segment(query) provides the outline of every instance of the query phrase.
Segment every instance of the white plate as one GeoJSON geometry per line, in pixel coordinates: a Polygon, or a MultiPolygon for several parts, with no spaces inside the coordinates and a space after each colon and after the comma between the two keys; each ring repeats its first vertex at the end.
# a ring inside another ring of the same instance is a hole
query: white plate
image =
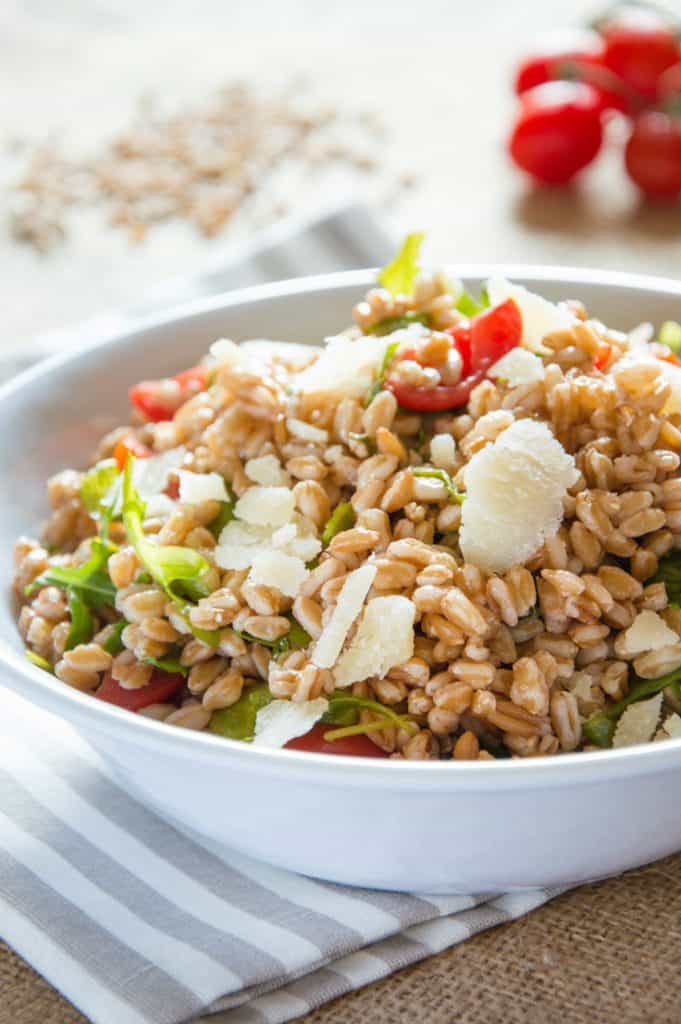
{"type": "MultiPolygon", "coordinates": [[[[195,303],[147,320],[120,337],[99,339],[77,353],[48,360],[0,389],[0,472],[4,494],[0,509],[0,570],[6,584],[0,610],[0,657],[3,683],[70,722],[113,767],[129,790],[160,813],[218,842],[292,870],[339,882],[412,891],[473,892],[578,882],[639,865],[681,849],[678,785],[681,780],[681,741],[555,758],[476,763],[376,761],[260,749],[210,736],[171,728],[102,703],[68,688],[24,660],[9,588],[12,543],[19,534],[31,531],[46,512],[45,479],[62,466],[85,466],[101,433],[127,417],[127,387],[139,379],[175,372],[193,363],[217,337],[270,337],[310,344],[348,324],[351,307],[373,280],[372,272],[351,272],[254,288],[195,303]]],[[[486,277],[500,272],[553,298],[577,297],[608,324],[627,329],[644,320],[681,319],[681,284],[656,278],[560,268],[452,267],[475,291],[486,277]]]]}

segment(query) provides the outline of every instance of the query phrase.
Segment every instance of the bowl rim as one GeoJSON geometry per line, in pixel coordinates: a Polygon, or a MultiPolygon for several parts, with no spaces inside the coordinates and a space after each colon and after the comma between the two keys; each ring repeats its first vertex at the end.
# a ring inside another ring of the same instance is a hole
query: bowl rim
{"type": "MultiPolygon", "coordinates": [[[[71,688],[30,663],[4,637],[0,636],[0,665],[10,670],[13,678],[10,687],[26,699],[41,706],[78,726],[92,724],[94,733],[123,731],[163,752],[173,753],[195,760],[239,760],[242,768],[260,772],[314,776],[315,781],[330,776],[359,785],[369,778],[389,788],[423,784],[476,788],[502,788],[531,787],[608,779],[614,775],[641,774],[681,766],[681,738],[621,748],[541,758],[505,759],[494,761],[396,761],[258,747],[203,732],[166,728],[163,723],[117,708],[71,688]],[[31,683],[30,691],[19,685],[18,680],[31,683]]],[[[140,317],[130,316],[103,330],[93,326],[93,336],[87,342],[44,359],[0,386],[0,402],[55,371],[97,351],[121,344],[133,335],[236,306],[253,305],[273,299],[371,285],[375,280],[376,268],[322,274],[256,285],[191,300],[140,317]]],[[[502,263],[447,263],[446,270],[462,280],[504,275],[512,279],[571,285],[592,285],[623,289],[633,289],[681,297],[681,282],[662,276],[567,266],[502,263]]]]}

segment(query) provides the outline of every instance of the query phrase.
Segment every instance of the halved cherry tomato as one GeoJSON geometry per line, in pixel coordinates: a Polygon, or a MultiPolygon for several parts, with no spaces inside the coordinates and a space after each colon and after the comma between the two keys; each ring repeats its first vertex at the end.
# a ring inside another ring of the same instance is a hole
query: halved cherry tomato
{"type": "Polygon", "coordinates": [[[512,298],[502,303],[479,313],[471,320],[470,329],[471,369],[473,373],[484,372],[512,349],[520,344],[522,333],[522,317],[517,304],[512,298]]]}
{"type": "Polygon", "coordinates": [[[100,686],[93,694],[99,699],[125,709],[133,711],[138,711],[152,704],[165,702],[174,696],[184,683],[184,677],[180,674],[173,674],[165,672],[159,669],[154,669],[149,684],[137,689],[125,689],[113,677],[109,670],[105,676],[100,686]]]}
{"type": "Polygon", "coordinates": [[[461,357],[462,363],[462,380],[469,376],[472,370],[471,361],[471,328],[469,322],[464,322],[454,327],[450,328],[447,333],[453,338],[454,344],[461,357]]]}
{"type": "Polygon", "coordinates": [[[129,455],[139,458],[147,458],[152,455],[152,451],[132,434],[130,434],[117,442],[114,451],[113,456],[121,471],[124,469],[129,455]]]}
{"type": "Polygon", "coordinates": [[[400,406],[406,409],[423,412],[436,412],[457,408],[467,402],[474,387],[481,382],[484,376],[483,371],[469,376],[456,385],[450,386],[439,385],[430,388],[420,387],[404,383],[389,377],[386,381],[386,386],[395,396],[400,406]]]}
{"type": "MultiPolygon", "coordinates": [[[[404,382],[397,377],[387,376],[386,386],[395,396],[402,407],[415,411],[436,412],[455,408],[467,402],[473,389],[481,382],[487,370],[505,354],[520,343],[522,335],[522,318],[517,304],[511,298],[499,305],[483,311],[471,319],[470,323],[450,329],[450,334],[463,362],[463,378],[455,385],[437,385],[433,387],[422,387],[404,382]]],[[[402,358],[414,358],[413,351],[407,350],[402,354],[402,358]]]]}
{"type": "Polygon", "coordinates": [[[647,110],[635,120],[625,150],[625,164],[628,175],[645,195],[654,199],[674,200],[681,195],[681,116],[656,110],[647,110]]]}
{"type": "Polygon", "coordinates": [[[603,342],[598,348],[593,358],[593,365],[594,369],[601,371],[606,367],[610,359],[612,352],[612,347],[608,342],[603,342]]]}
{"type": "Polygon", "coordinates": [[[155,422],[171,420],[179,407],[192,397],[208,387],[211,371],[210,367],[202,366],[194,366],[167,379],[143,381],[129,389],[129,397],[131,404],[149,420],[155,422]]]}
{"type": "Polygon", "coordinates": [[[285,749],[299,750],[319,753],[380,758],[387,758],[388,754],[375,745],[366,735],[355,735],[332,741],[325,740],[324,735],[331,730],[333,726],[317,722],[310,731],[302,736],[292,739],[285,744],[285,749]]]}

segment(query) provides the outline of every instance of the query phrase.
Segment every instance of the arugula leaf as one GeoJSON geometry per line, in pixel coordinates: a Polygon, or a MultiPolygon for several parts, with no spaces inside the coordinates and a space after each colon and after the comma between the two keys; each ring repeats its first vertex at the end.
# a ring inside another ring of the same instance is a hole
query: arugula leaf
{"type": "Polygon", "coordinates": [[[201,580],[209,568],[209,564],[200,553],[190,548],[173,545],[163,546],[149,540],[143,530],[145,504],[138,493],[133,480],[134,456],[129,456],[124,470],[122,489],[122,516],[128,539],[134,548],[139,559],[153,578],[172,600],[184,604],[186,600],[196,601],[208,594],[201,580]]]}
{"type": "Polygon", "coordinates": [[[379,272],[378,280],[393,296],[402,295],[410,295],[413,289],[414,282],[419,270],[418,259],[424,236],[424,232],[417,232],[408,234],[397,256],[379,272]]]}
{"type": "Polygon", "coordinates": [[[244,741],[252,740],[255,730],[255,724],[257,713],[274,699],[266,682],[247,687],[236,703],[227,708],[213,712],[208,727],[211,732],[227,738],[244,741]]]}
{"type": "Polygon", "coordinates": [[[418,467],[413,469],[413,475],[417,477],[428,478],[434,478],[443,483],[448,493],[450,500],[459,504],[463,504],[466,495],[458,491],[454,485],[450,475],[443,469],[424,467],[418,467]]]}
{"type": "Polygon", "coordinates": [[[234,519],[234,515],[235,499],[231,496],[229,501],[221,503],[218,513],[214,520],[209,524],[208,528],[216,540],[219,540],[220,535],[227,523],[234,519]]]}
{"type": "Polygon", "coordinates": [[[120,653],[123,649],[124,645],[122,639],[122,633],[128,624],[125,619],[121,619],[112,625],[110,634],[107,638],[101,645],[104,650],[113,655],[120,653]]]}
{"type": "Polygon", "coordinates": [[[174,647],[162,658],[145,657],[143,661],[161,670],[171,674],[180,674],[186,677],[189,672],[189,667],[182,665],[179,659],[179,655],[181,650],[179,647],[174,647]]]}
{"type": "Polygon", "coordinates": [[[49,661],[35,652],[27,648],[24,652],[26,658],[37,667],[52,674],[53,674],[53,668],[49,661]]]}
{"type": "Polygon", "coordinates": [[[81,500],[90,514],[96,517],[100,517],[102,503],[109,493],[119,475],[119,470],[116,461],[111,458],[98,463],[86,473],[82,481],[80,491],[81,500]]]}
{"type": "Polygon", "coordinates": [[[471,318],[480,312],[485,307],[479,303],[465,290],[464,290],[455,304],[455,308],[466,317],[471,318]]]}
{"type": "Polygon", "coordinates": [[[674,551],[660,559],[657,573],[653,578],[653,582],[660,582],[664,583],[669,604],[677,607],[681,606],[681,552],[674,551]]]}
{"type": "Polygon", "coordinates": [[[355,512],[350,502],[345,501],[338,504],[327,521],[323,529],[321,538],[324,547],[328,546],[331,540],[339,533],[351,528],[354,524],[356,520],[355,512]]]}
{"type": "Polygon", "coordinates": [[[481,287],[480,298],[479,303],[482,309],[486,309],[490,307],[491,303],[490,299],[487,285],[486,284],[481,287]]]}
{"type": "Polygon", "coordinates": [[[399,347],[400,343],[397,339],[387,345],[378,373],[375,380],[369,389],[365,398],[364,407],[367,408],[373,400],[384,388],[385,377],[389,366],[399,347]]]}
{"type": "Polygon", "coordinates": [[[666,321],[661,327],[658,336],[658,342],[669,347],[674,354],[681,355],[681,324],[675,321],[666,321]]]}
{"type": "Polygon", "coordinates": [[[202,629],[194,626],[191,621],[189,614],[192,606],[186,605],[181,609],[180,613],[193,635],[209,647],[216,648],[219,646],[221,639],[221,632],[219,629],[211,630],[202,629]]]}
{"type": "Polygon", "coordinates": [[[426,326],[430,325],[430,314],[423,312],[416,313],[412,311],[400,316],[389,317],[372,325],[365,330],[365,334],[370,334],[378,336],[384,336],[393,333],[394,331],[406,328],[415,323],[420,323],[426,326]]]}
{"type": "Polygon", "coordinates": [[[672,687],[676,692],[681,693],[681,668],[663,676],[653,679],[642,679],[637,676],[625,697],[613,704],[603,711],[595,713],[583,725],[583,734],[591,742],[603,747],[609,747],[612,742],[617,723],[621,715],[628,706],[633,703],[657,694],[667,687],[672,687]]]}
{"type": "Polygon", "coordinates": [[[322,722],[342,725],[324,734],[324,739],[328,741],[378,730],[393,725],[411,732],[417,731],[418,727],[407,715],[400,715],[392,709],[370,699],[358,697],[341,691],[335,691],[329,698],[329,708],[322,718],[322,722]],[[366,709],[380,715],[384,721],[359,722],[359,709],[366,709]],[[349,721],[352,711],[355,721],[349,721]]]}
{"type": "Polygon", "coordinates": [[[74,567],[51,566],[34,580],[24,591],[27,595],[44,586],[53,585],[69,591],[76,590],[79,596],[88,608],[95,610],[105,606],[113,606],[115,602],[115,588],[105,568],[110,554],[117,549],[111,543],[100,538],[93,538],[90,558],[82,565],[74,567]]]}
{"type": "Polygon", "coordinates": [[[86,643],[91,639],[94,632],[94,624],[92,616],[85,602],[76,589],[72,588],[68,594],[71,623],[65,644],[65,650],[70,650],[78,645],[86,643]]]}

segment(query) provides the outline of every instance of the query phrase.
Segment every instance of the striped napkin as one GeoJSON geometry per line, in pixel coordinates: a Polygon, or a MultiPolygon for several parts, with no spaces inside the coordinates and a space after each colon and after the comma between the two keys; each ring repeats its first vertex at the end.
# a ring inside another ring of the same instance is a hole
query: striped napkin
{"type": "MultiPolygon", "coordinates": [[[[176,1024],[190,1020],[221,1024],[283,1024],[328,1001],[459,942],[484,929],[518,917],[556,895],[560,890],[448,897],[369,891],[310,880],[225,851],[177,829],[128,796],[95,753],[63,722],[6,691],[0,725],[0,935],[96,1024],[176,1024]]],[[[384,262],[391,246],[365,210],[354,207],[278,237],[249,252],[241,268],[211,275],[214,288],[276,276],[384,262]]],[[[183,298],[207,292],[209,284],[203,279],[182,285],[183,298]]]]}

